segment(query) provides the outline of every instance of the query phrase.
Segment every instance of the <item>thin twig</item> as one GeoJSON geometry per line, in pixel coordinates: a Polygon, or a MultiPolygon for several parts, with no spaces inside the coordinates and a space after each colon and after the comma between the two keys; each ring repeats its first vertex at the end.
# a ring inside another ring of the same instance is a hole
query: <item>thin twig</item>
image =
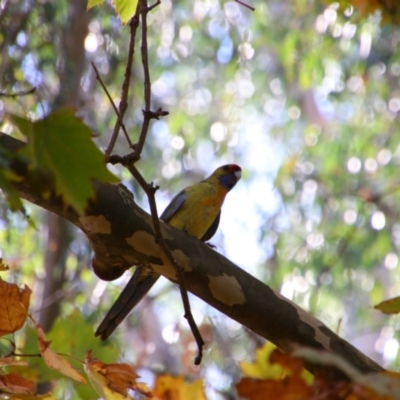
{"type": "Polygon", "coordinates": [[[147,13],[160,4],[160,0],[157,0],[156,3],[149,7],[147,5],[147,0],[140,0],[139,2],[142,27],[141,55],[144,77],[144,95],[145,107],[142,111],[144,118],[138,141],[134,146],[134,152],[128,155],[126,160],[128,164],[132,164],[136,162],[140,159],[147,135],[151,119],[157,119],[161,116],[165,116],[169,114],[167,111],[165,111],[160,108],[155,112],[151,110],[151,86],[150,73],[148,59],[147,28],[147,13]]]}
{"type": "Polygon", "coordinates": [[[255,11],[255,8],[239,0],[236,0],[234,1],[241,5],[253,11],[255,11]]]}
{"type": "Polygon", "coordinates": [[[147,15],[149,11],[149,7],[147,5],[147,0],[140,0],[139,2],[141,21],[142,32],[141,49],[141,56],[143,68],[144,78],[144,94],[145,108],[143,111],[144,118],[138,142],[135,145],[135,149],[132,157],[132,161],[135,162],[140,159],[140,157],[146,138],[151,118],[150,114],[151,100],[151,85],[149,68],[148,61],[147,27],[147,15]]]}
{"type": "MultiPolygon", "coordinates": [[[[148,58],[147,29],[147,13],[159,4],[159,0],[151,7],[147,7],[147,0],[139,0],[140,12],[142,27],[141,55],[144,74],[144,97],[145,107],[142,113],[144,117],[140,134],[138,141],[134,146],[134,152],[126,156],[110,155],[110,151],[108,161],[113,164],[120,163],[128,169],[147,195],[150,207],[153,227],[155,235],[155,239],[171,264],[173,265],[177,272],[179,286],[185,313],[184,315],[188,322],[198,347],[198,354],[195,359],[195,365],[200,365],[202,358],[202,353],[204,342],[192,315],[186,285],[183,270],[177,262],[165,242],[162,235],[155,199],[155,193],[159,187],[147,183],[134,164],[139,160],[145,143],[151,119],[169,114],[160,108],[155,112],[151,111],[151,85],[148,58]]],[[[119,119],[122,127],[123,127],[122,121],[119,119]]]]}
{"type": "Polygon", "coordinates": [[[202,350],[205,343],[202,338],[191,311],[183,269],[177,262],[164,240],[161,230],[155,198],[155,193],[158,189],[158,186],[154,186],[153,183],[148,184],[134,165],[126,166],[131,173],[145,192],[148,198],[150,208],[156,243],[159,245],[169,261],[174,267],[177,272],[179,286],[185,313],[184,316],[187,320],[192,332],[198,347],[198,354],[195,358],[195,365],[200,365],[202,358],[202,350]]]}
{"type": "Polygon", "coordinates": [[[36,89],[38,88],[34,87],[30,89],[25,91],[15,92],[17,93],[12,93],[0,92],[0,97],[18,97],[27,95],[32,94],[36,91],[36,89]]]}
{"type": "MultiPolygon", "coordinates": [[[[198,365],[201,363],[204,342],[192,315],[184,276],[181,266],[177,263],[165,242],[162,236],[158,217],[154,194],[157,189],[151,184],[146,186],[142,186],[148,197],[156,240],[168,259],[175,268],[177,272],[179,285],[185,313],[184,315],[188,322],[197,344],[198,348],[198,354],[195,359],[195,364],[198,365]]],[[[144,76],[144,92],[145,108],[143,111],[144,118],[140,135],[133,154],[131,167],[135,161],[139,159],[145,142],[151,118],[156,118],[164,113],[160,107],[158,114],[151,111],[151,85],[148,58],[147,29],[147,13],[156,6],[157,2],[151,7],[147,7],[147,0],[139,0],[142,29],[142,33],[141,52],[144,76]]],[[[139,172],[134,167],[129,170],[134,173],[140,185],[139,172]]]]}
{"type": "Polygon", "coordinates": [[[13,352],[9,355],[6,355],[6,357],[12,356],[17,357],[40,357],[41,359],[42,355],[41,353],[25,354],[21,354],[13,352]]]}
{"type": "MultiPolygon", "coordinates": [[[[126,111],[128,107],[128,96],[130,84],[132,66],[133,60],[135,40],[137,30],[139,23],[139,3],[134,16],[129,22],[130,32],[130,40],[129,42],[127,59],[124,77],[121,94],[121,99],[119,105],[119,114],[120,118],[116,122],[113,132],[108,145],[105,151],[106,156],[110,156],[114,148],[119,132],[121,126],[120,119],[123,120],[126,111]]],[[[128,141],[130,148],[133,148],[132,144],[128,141]]]]}
{"type": "Polygon", "coordinates": [[[157,0],[156,3],[155,2],[152,6],[148,7],[148,12],[155,8],[156,7],[161,4],[161,1],[159,0],[157,0]]]}
{"type": "Polygon", "coordinates": [[[113,100],[101,78],[96,66],[95,66],[94,62],[91,62],[91,63],[96,75],[96,78],[99,82],[106,94],[117,116],[118,120],[118,122],[122,128],[123,131],[128,142],[130,147],[132,147],[133,146],[130,140],[129,136],[127,132],[121,116],[113,100]]]}

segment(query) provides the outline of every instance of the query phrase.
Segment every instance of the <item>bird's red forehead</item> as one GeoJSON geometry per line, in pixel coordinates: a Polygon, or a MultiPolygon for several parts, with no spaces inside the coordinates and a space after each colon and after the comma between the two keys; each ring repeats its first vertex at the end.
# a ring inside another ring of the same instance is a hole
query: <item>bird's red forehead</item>
{"type": "Polygon", "coordinates": [[[230,169],[233,171],[241,171],[241,167],[236,164],[229,164],[230,169]]]}

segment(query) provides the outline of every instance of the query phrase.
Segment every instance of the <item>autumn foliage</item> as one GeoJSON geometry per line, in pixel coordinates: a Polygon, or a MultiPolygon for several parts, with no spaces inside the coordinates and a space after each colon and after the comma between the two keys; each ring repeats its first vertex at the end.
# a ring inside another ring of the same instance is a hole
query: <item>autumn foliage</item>
{"type": "MultiPolygon", "coordinates": [[[[291,355],[283,353],[268,343],[256,351],[254,362],[242,362],[240,366],[244,376],[236,385],[237,392],[241,398],[251,400],[275,399],[280,400],[326,399],[363,400],[389,400],[398,398],[400,387],[400,375],[395,373],[384,373],[369,375],[364,375],[338,357],[329,353],[306,348],[296,348],[291,355]],[[304,369],[305,362],[312,367],[313,375],[304,369]]],[[[132,393],[136,392],[155,400],[206,400],[203,384],[201,380],[187,382],[182,376],[158,375],[153,390],[140,381],[134,367],[125,363],[106,363],[93,357],[91,349],[87,349],[85,360],[80,363],[96,392],[104,399],[128,399],[132,393]]],[[[26,285],[19,289],[17,285],[0,280],[0,316],[1,336],[12,334],[21,329],[28,319],[35,328],[39,353],[32,356],[42,358],[49,369],[57,371],[60,375],[85,385],[89,384],[83,374],[68,362],[65,354],[61,355],[51,348],[52,342],[48,340],[42,328],[28,312],[31,291],[26,285]]],[[[25,377],[30,368],[31,354],[20,354],[13,339],[4,338],[10,345],[10,352],[0,360],[2,371],[0,378],[0,392],[18,399],[55,399],[51,392],[44,395],[36,395],[37,381],[25,377]],[[20,372],[16,374],[15,366],[20,372]]],[[[74,360],[82,354],[69,354],[74,360]]]]}
{"type": "MultiPolygon", "coordinates": [[[[1,336],[12,334],[21,329],[28,317],[32,321],[37,333],[37,341],[39,352],[38,357],[42,357],[48,368],[58,371],[62,375],[81,383],[86,384],[86,380],[83,375],[74,368],[66,359],[51,348],[51,341],[48,341],[42,328],[28,313],[31,290],[26,286],[20,289],[17,285],[0,280],[0,316],[1,336]]],[[[107,364],[92,358],[91,350],[88,350],[85,362],[82,363],[92,385],[100,395],[107,399],[127,398],[129,390],[137,391],[151,398],[151,391],[145,384],[136,382],[138,376],[129,364],[107,364]]],[[[45,396],[35,396],[37,383],[13,372],[8,373],[4,372],[0,377],[0,392],[6,393],[25,399],[53,398],[50,393],[45,396]]],[[[22,360],[31,355],[17,355],[15,350],[17,345],[10,339],[11,347],[10,354],[0,360],[0,366],[4,368],[15,366],[24,366],[29,369],[29,364],[22,360]]]]}

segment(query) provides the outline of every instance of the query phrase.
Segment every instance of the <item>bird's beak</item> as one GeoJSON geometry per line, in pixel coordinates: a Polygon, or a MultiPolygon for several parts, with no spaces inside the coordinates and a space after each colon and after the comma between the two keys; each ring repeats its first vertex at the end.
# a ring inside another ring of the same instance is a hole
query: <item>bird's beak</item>
{"type": "Polygon", "coordinates": [[[237,180],[240,180],[241,176],[241,171],[239,170],[237,171],[236,171],[233,173],[237,180]]]}

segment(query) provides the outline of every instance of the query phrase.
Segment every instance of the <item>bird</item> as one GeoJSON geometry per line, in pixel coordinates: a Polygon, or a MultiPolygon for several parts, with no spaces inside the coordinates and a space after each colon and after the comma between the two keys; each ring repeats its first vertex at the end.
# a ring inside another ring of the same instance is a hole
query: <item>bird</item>
{"type": "MultiPolygon", "coordinates": [[[[207,178],[182,190],[173,198],[160,217],[161,220],[176,228],[184,231],[188,234],[204,242],[211,240],[218,228],[221,215],[221,210],[225,197],[241,178],[241,167],[235,164],[228,164],[219,167],[207,178]]],[[[106,340],[146,294],[161,276],[155,273],[149,274],[143,267],[139,265],[123,290],[95,332],[95,336],[99,336],[101,340],[106,340]]]]}

